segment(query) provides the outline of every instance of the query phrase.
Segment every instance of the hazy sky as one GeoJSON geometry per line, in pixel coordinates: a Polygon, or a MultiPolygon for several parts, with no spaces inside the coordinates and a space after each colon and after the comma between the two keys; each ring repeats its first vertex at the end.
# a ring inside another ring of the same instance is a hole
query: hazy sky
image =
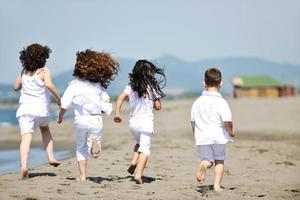
{"type": "Polygon", "coordinates": [[[47,64],[55,75],[73,67],[76,51],[88,48],[101,51],[110,51],[115,57],[142,58],[152,59],[164,55],[175,55],[184,60],[191,61],[209,58],[216,58],[232,56],[257,57],[277,62],[286,62],[300,65],[300,0],[294,0],[147,0],[50,0],[0,0],[0,83],[13,82],[16,75],[21,69],[19,59],[19,52],[23,47],[36,42],[48,45],[53,51],[47,64]]]}

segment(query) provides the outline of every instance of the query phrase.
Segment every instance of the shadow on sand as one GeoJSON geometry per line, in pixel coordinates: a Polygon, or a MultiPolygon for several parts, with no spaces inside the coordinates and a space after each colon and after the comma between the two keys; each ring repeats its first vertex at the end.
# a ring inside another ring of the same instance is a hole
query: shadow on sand
{"type": "Polygon", "coordinates": [[[58,176],[54,173],[29,173],[28,176],[28,178],[31,178],[43,176],[50,176],[51,177],[58,176]]]}
{"type": "Polygon", "coordinates": [[[106,181],[116,181],[121,182],[119,181],[131,178],[131,176],[119,177],[117,176],[115,177],[106,178],[102,177],[87,177],[87,180],[92,181],[92,182],[100,184],[101,182],[106,181]]]}
{"type": "MultiPolygon", "coordinates": [[[[142,176],[142,179],[143,183],[151,183],[157,180],[163,180],[160,178],[155,178],[146,176],[142,176]]],[[[131,181],[134,182],[135,182],[134,177],[133,176],[129,176],[131,177],[131,181]]]]}
{"type": "MultiPolygon", "coordinates": [[[[130,181],[135,182],[134,177],[129,175],[127,176],[121,177],[117,176],[109,177],[108,178],[102,177],[87,177],[87,181],[89,181],[100,184],[104,181],[113,182],[122,182],[123,180],[130,179],[130,181]]],[[[143,183],[151,183],[157,180],[161,180],[163,179],[150,177],[144,176],[142,177],[143,183]]],[[[76,180],[76,178],[70,177],[65,178],[68,180],[76,180]]]]}
{"type": "MultiPolygon", "coordinates": [[[[204,195],[205,197],[205,194],[209,191],[214,191],[214,186],[212,185],[202,185],[204,186],[199,186],[197,187],[197,191],[201,193],[203,197],[204,195]]],[[[223,189],[235,190],[237,188],[235,187],[225,188],[222,186],[220,187],[223,189]]]]}

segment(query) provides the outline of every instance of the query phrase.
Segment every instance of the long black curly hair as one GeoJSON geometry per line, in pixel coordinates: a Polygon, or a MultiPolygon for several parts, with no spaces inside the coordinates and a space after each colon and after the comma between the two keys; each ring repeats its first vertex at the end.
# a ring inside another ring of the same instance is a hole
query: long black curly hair
{"type": "Polygon", "coordinates": [[[86,80],[92,82],[100,83],[104,88],[107,88],[110,83],[117,75],[119,71],[119,64],[112,56],[107,53],[94,51],[89,49],[88,49],[84,51],[77,52],[76,56],[77,55],[75,67],[72,75],[82,80],[86,80]]]}
{"type": "Polygon", "coordinates": [[[135,65],[132,71],[129,75],[129,85],[131,86],[132,90],[137,92],[139,97],[144,97],[142,96],[148,95],[149,98],[153,100],[164,97],[165,95],[161,89],[162,88],[166,85],[166,77],[163,69],[157,67],[152,63],[146,60],[138,60],[135,65]]]}
{"type": "Polygon", "coordinates": [[[40,68],[42,68],[45,66],[46,62],[46,61],[49,57],[50,52],[51,54],[51,49],[47,46],[43,46],[39,44],[35,43],[28,46],[21,51],[20,52],[20,57],[19,57],[23,67],[23,71],[26,71],[33,72],[40,68]]]}

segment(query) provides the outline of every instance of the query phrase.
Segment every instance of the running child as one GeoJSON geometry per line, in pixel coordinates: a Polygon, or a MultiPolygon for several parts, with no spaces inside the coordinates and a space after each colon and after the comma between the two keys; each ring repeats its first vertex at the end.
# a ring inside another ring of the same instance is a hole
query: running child
{"type": "Polygon", "coordinates": [[[134,154],[130,165],[127,171],[131,174],[134,174],[135,169],[137,168],[134,178],[137,184],[143,184],[142,175],[150,153],[150,147],[153,134],[153,107],[156,111],[161,109],[161,104],[160,99],[165,96],[161,89],[160,85],[163,84],[163,88],[165,85],[165,75],[162,69],[158,68],[153,64],[146,60],[138,60],[136,63],[132,71],[129,75],[129,84],[119,96],[116,105],[116,111],[114,119],[115,123],[120,123],[122,119],[120,111],[123,101],[129,97],[130,107],[129,128],[135,139],[136,143],[134,147],[134,154]],[[156,79],[157,75],[161,79],[156,79]]]}
{"type": "Polygon", "coordinates": [[[60,98],[51,80],[51,73],[49,69],[45,67],[46,61],[49,57],[51,50],[49,47],[38,44],[32,44],[20,51],[20,59],[23,69],[21,73],[17,78],[14,85],[14,91],[20,91],[19,107],[16,114],[19,123],[21,135],[22,137],[20,147],[21,179],[26,179],[28,175],[28,167],[27,167],[31,141],[32,139],[32,134],[37,127],[39,127],[42,135],[42,138],[47,155],[49,164],[55,167],[59,166],[61,164],[54,158],[53,151],[53,142],[51,133],[48,124],[50,120],[49,115],[50,99],[49,92],[52,94],[58,106],[60,106],[60,98]]]}
{"type": "Polygon", "coordinates": [[[70,82],[61,100],[61,107],[57,121],[59,123],[63,122],[63,117],[67,109],[69,109],[73,102],[75,106],[75,122],[76,134],[76,155],[78,163],[80,175],[77,179],[79,181],[85,181],[87,177],[87,163],[88,155],[97,158],[100,156],[101,148],[101,144],[103,137],[102,129],[103,125],[102,118],[103,114],[110,115],[112,108],[109,95],[106,93],[106,89],[110,83],[118,73],[119,69],[119,65],[117,61],[112,58],[109,54],[96,52],[88,49],[89,50],[78,52],[75,67],[73,73],[75,79],[70,82]]]}
{"type": "Polygon", "coordinates": [[[217,68],[212,68],[205,71],[204,83],[205,89],[202,94],[193,104],[191,112],[191,122],[193,131],[195,135],[196,143],[198,147],[201,162],[200,163],[196,178],[200,184],[204,183],[206,171],[208,169],[215,165],[214,191],[221,192],[221,182],[223,174],[224,162],[226,158],[225,149],[225,144],[231,141],[235,134],[233,127],[231,111],[226,100],[222,98],[221,94],[218,92],[222,85],[222,78],[221,73],[217,68]]]}

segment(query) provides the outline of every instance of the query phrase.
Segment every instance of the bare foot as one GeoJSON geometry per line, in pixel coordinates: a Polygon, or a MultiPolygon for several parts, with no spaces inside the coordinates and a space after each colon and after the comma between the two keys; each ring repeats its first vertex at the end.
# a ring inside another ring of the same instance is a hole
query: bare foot
{"type": "Polygon", "coordinates": [[[86,178],[83,178],[80,177],[76,178],[76,181],[81,182],[85,182],[86,180],[86,178]]]}
{"type": "Polygon", "coordinates": [[[197,174],[196,178],[199,183],[202,184],[204,183],[205,179],[206,172],[207,168],[206,169],[205,165],[201,165],[197,174]]]}
{"type": "Polygon", "coordinates": [[[27,169],[21,169],[20,176],[21,174],[21,180],[24,180],[28,178],[28,174],[29,170],[27,169]]]}
{"type": "Polygon", "coordinates": [[[96,139],[92,139],[92,141],[91,154],[94,158],[98,158],[100,155],[101,150],[100,146],[97,141],[96,139]]]}
{"type": "Polygon", "coordinates": [[[214,191],[217,192],[217,193],[222,191],[223,189],[219,186],[214,186],[214,191]]]}
{"type": "Polygon", "coordinates": [[[135,176],[134,179],[136,182],[136,184],[143,184],[142,178],[140,177],[135,176]]]}
{"type": "Polygon", "coordinates": [[[129,173],[133,175],[137,165],[133,165],[131,164],[127,170],[129,173]]]}
{"type": "Polygon", "coordinates": [[[58,167],[61,163],[59,161],[55,160],[51,160],[50,162],[49,160],[49,165],[53,166],[54,167],[58,167]]]}

